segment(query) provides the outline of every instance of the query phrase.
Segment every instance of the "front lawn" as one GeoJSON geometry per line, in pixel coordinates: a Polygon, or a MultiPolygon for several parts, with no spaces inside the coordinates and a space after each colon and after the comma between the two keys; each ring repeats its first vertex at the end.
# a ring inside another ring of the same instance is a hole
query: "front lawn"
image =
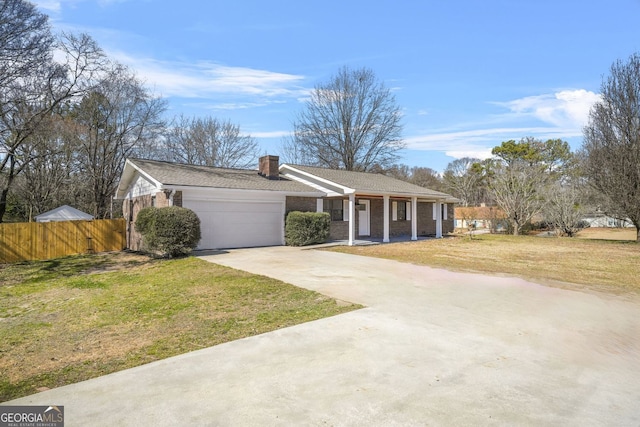
{"type": "Polygon", "coordinates": [[[353,310],[360,306],[335,302],[331,298],[272,279],[209,263],[196,258],[161,260],[123,253],[115,253],[0,266],[0,401],[6,401],[42,390],[80,381],[194,350],[353,310]]]}
{"type": "Polygon", "coordinates": [[[498,235],[475,235],[472,241],[467,237],[449,237],[442,239],[368,246],[336,247],[329,250],[368,256],[378,257],[460,271],[515,275],[536,281],[562,286],[564,282],[582,285],[596,290],[620,294],[625,293],[640,294],[640,244],[633,242],[594,240],[569,238],[498,235]]]}

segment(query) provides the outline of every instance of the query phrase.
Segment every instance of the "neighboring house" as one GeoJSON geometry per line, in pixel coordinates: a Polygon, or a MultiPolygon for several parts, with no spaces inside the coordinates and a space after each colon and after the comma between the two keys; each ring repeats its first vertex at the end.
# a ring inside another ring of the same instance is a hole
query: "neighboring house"
{"type": "Polygon", "coordinates": [[[496,206],[486,206],[484,204],[480,206],[456,207],[455,224],[455,228],[462,229],[467,229],[471,228],[476,229],[489,229],[494,231],[499,229],[506,228],[507,224],[506,217],[503,210],[496,206]]]}
{"type": "Polygon", "coordinates": [[[590,227],[609,228],[617,228],[634,227],[634,226],[630,219],[621,219],[612,217],[605,214],[601,212],[592,212],[584,215],[583,219],[590,227]]]}
{"type": "Polygon", "coordinates": [[[207,249],[283,245],[286,214],[291,211],[328,212],[331,216],[331,240],[346,240],[351,246],[360,238],[377,238],[387,242],[393,237],[404,236],[415,241],[419,235],[442,237],[443,233],[453,231],[453,203],[457,201],[452,196],[382,175],[285,164],[280,165],[278,156],[265,156],[260,158],[258,170],[228,169],[135,159],[127,159],[115,198],[124,200],[123,210],[127,223],[128,247],[135,250],[140,249],[141,237],[135,230],[134,223],[139,210],[147,206],[182,206],[193,210],[201,220],[202,238],[197,249],[207,249]]]}
{"type": "Polygon", "coordinates": [[[93,220],[93,216],[67,205],[64,205],[59,207],[36,216],[33,218],[38,222],[64,221],[83,220],[93,220]]]}

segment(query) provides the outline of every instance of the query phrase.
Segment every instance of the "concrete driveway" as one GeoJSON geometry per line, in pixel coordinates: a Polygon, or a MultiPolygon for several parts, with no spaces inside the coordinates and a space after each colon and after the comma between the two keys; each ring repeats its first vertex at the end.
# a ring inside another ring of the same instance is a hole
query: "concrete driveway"
{"type": "Polygon", "coordinates": [[[547,287],[516,279],[457,273],[389,261],[321,251],[278,247],[237,250],[201,257],[206,260],[270,276],[341,299],[367,305],[365,309],[213,347],[14,401],[13,404],[65,405],[66,426],[133,425],[137,426],[244,425],[386,425],[486,425],[639,426],[640,416],[640,302],[633,299],[547,287]]]}

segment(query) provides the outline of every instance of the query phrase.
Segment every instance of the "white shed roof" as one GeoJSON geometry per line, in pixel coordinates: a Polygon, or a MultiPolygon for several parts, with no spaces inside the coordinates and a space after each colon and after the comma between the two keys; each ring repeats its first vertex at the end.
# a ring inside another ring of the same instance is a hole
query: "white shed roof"
{"type": "Polygon", "coordinates": [[[36,222],[62,221],[81,220],[92,220],[93,216],[67,205],[64,205],[49,211],[36,216],[35,217],[36,222]]]}

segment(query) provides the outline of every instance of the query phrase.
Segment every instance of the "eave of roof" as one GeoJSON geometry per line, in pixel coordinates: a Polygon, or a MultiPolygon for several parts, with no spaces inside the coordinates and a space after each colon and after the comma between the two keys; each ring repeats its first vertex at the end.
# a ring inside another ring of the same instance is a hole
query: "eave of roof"
{"type": "Polygon", "coordinates": [[[374,195],[387,195],[405,197],[416,197],[439,200],[456,200],[451,195],[433,190],[380,174],[327,169],[316,167],[284,164],[279,167],[283,175],[299,180],[301,175],[317,186],[316,188],[326,186],[342,190],[342,194],[363,193],[374,195]]]}

